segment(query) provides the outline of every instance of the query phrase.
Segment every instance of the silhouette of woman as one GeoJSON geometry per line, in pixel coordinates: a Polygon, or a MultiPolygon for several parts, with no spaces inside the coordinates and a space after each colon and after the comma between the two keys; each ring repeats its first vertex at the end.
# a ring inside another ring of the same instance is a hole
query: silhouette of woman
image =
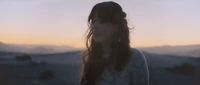
{"type": "Polygon", "coordinates": [[[131,49],[129,43],[130,42],[129,37],[129,29],[127,25],[126,14],[122,9],[120,5],[115,2],[111,1],[106,1],[97,4],[93,7],[90,14],[88,18],[88,22],[89,28],[87,32],[86,41],[86,45],[87,49],[83,52],[82,57],[83,55],[83,61],[81,73],[81,77],[80,84],[83,85],[149,85],[149,72],[147,63],[146,58],[142,53],[142,52],[134,48],[131,49]]]}

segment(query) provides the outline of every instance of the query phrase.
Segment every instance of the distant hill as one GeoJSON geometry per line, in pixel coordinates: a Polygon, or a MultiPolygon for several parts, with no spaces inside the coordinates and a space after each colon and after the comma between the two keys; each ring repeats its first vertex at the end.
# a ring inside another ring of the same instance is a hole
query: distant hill
{"type": "Polygon", "coordinates": [[[0,52],[9,52],[22,53],[26,53],[41,54],[49,54],[60,53],[74,51],[80,50],[81,49],[65,45],[61,46],[45,45],[26,45],[12,44],[8,44],[0,42],[0,52]]]}
{"type": "Polygon", "coordinates": [[[0,41],[0,45],[2,45],[4,43],[0,41]]]}
{"type": "Polygon", "coordinates": [[[200,57],[200,45],[187,45],[183,46],[185,45],[180,46],[182,45],[178,46],[173,46],[168,45],[164,46],[152,47],[142,48],[138,48],[146,52],[158,54],[168,54],[172,55],[185,56],[200,57]]]}
{"type": "MultiPolygon", "coordinates": [[[[49,54],[62,53],[74,51],[78,51],[82,50],[82,49],[69,46],[65,45],[61,46],[45,45],[24,45],[14,44],[10,44],[4,43],[0,41],[0,52],[6,52],[23,53],[40,54],[49,54]]],[[[159,54],[163,54],[179,56],[187,56],[196,57],[200,57],[200,44],[198,45],[187,45],[173,46],[169,45],[153,47],[139,48],[137,49],[140,49],[146,52],[150,53],[159,54]]]]}

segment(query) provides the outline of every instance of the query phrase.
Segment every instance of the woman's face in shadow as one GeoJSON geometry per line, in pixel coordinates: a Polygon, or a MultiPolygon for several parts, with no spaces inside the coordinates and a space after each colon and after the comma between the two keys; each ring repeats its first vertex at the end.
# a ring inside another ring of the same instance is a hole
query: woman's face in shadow
{"type": "Polygon", "coordinates": [[[117,26],[113,24],[108,22],[102,23],[101,23],[99,18],[97,17],[95,17],[95,22],[92,27],[95,27],[93,28],[94,30],[93,29],[94,36],[93,37],[96,42],[100,43],[111,42],[113,38],[115,33],[116,33],[117,29],[117,26]]]}

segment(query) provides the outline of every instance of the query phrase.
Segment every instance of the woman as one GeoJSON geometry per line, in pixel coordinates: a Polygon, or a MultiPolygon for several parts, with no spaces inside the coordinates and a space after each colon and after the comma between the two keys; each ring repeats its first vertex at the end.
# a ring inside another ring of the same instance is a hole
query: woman
{"type": "Polygon", "coordinates": [[[89,26],[88,32],[86,40],[86,45],[87,49],[83,52],[83,61],[81,79],[80,84],[83,85],[149,85],[149,72],[145,56],[143,56],[141,52],[136,49],[131,49],[129,43],[130,42],[129,37],[129,29],[127,25],[126,14],[122,9],[120,5],[112,1],[105,1],[107,2],[102,2],[95,5],[92,10],[88,18],[88,22],[89,26]]]}

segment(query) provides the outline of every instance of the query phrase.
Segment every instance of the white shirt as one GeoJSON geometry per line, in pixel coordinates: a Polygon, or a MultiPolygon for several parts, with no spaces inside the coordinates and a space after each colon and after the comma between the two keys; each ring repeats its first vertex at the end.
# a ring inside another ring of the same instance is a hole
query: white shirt
{"type": "Polygon", "coordinates": [[[149,85],[149,71],[146,57],[144,55],[142,52],[134,48],[131,52],[132,52],[133,55],[131,56],[130,60],[125,68],[120,72],[115,72],[115,74],[112,73],[114,72],[111,72],[107,69],[106,68],[102,75],[98,80],[97,78],[96,85],[149,85]]]}

